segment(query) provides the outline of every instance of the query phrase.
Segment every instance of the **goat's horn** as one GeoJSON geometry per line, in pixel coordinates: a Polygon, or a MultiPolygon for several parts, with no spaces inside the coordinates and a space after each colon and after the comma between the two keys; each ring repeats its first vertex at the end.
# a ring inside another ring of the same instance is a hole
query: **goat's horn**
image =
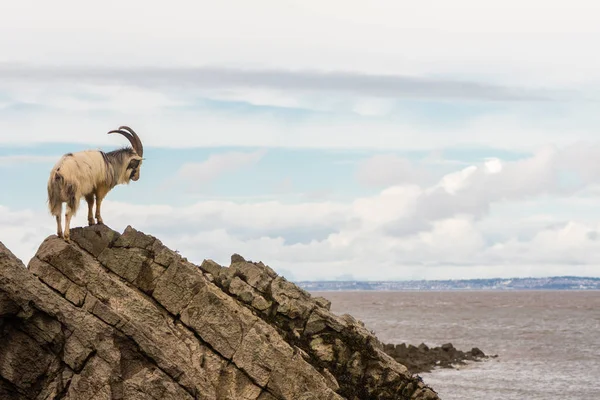
{"type": "Polygon", "coordinates": [[[141,157],[143,156],[143,146],[140,139],[136,133],[130,128],[126,126],[122,126],[118,129],[109,131],[108,133],[119,133],[126,137],[129,140],[137,154],[141,157]],[[128,132],[124,131],[127,130],[128,132]]]}
{"type": "Polygon", "coordinates": [[[127,126],[120,126],[119,129],[126,130],[130,132],[132,134],[136,141],[136,146],[134,146],[136,151],[140,157],[143,156],[143,146],[141,140],[134,130],[127,126]]]}

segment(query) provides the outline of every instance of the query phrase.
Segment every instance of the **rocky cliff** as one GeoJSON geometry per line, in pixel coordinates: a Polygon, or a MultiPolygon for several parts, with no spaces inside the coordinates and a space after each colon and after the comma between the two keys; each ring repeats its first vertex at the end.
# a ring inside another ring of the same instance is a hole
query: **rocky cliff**
{"type": "Polygon", "coordinates": [[[438,399],[436,393],[384,352],[382,344],[353,316],[331,314],[327,299],[314,297],[287,281],[261,262],[248,262],[238,255],[232,256],[230,267],[223,267],[207,259],[198,267],[164,246],[159,240],[129,227],[121,234],[101,225],[73,229],[70,244],[54,236],[47,237],[27,267],[0,243],[0,399],[162,399],[258,399],[263,400],[286,399],[438,399]]]}

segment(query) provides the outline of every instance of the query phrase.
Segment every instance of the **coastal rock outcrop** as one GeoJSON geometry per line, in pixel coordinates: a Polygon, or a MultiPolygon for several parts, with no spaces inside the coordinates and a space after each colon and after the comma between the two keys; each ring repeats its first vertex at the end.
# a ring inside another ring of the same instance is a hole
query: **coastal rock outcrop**
{"type": "Polygon", "coordinates": [[[121,234],[103,225],[71,229],[71,244],[52,235],[43,242],[27,267],[0,243],[0,399],[20,399],[229,399],[233,400],[318,399],[391,399],[436,400],[437,394],[384,351],[382,343],[351,315],[333,315],[326,299],[312,296],[277,274],[263,263],[247,261],[235,253],[228,268],[207,259],[198,267],[163,245],[160,240],[129,227],[121,234]]]}
{"type": "Polygon", "coordinates": [[[483,351],[476,347],[466,352],[455,348],[451,343],[446,343],[441,346],[430,347],[423,343],[418,346],[402,343],[397,345],[391,344],[384,344],[384,351],[400,363],[408,368],[409,372],[415,374],[425,372],[430,372],[435,368],[455,368],[456,365],[465,365],[467,361],[481,361],[495,356],[488,356],[483,351]]]}

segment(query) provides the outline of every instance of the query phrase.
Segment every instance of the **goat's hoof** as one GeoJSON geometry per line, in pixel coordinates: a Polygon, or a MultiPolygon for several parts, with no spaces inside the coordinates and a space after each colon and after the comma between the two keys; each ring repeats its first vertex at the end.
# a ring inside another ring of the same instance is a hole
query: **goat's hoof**
{"type": "Polygon", "coordinates": [[[92,226],[96,224],[95,223],[94,221],[88,221],[88,226],[92,226]]]}

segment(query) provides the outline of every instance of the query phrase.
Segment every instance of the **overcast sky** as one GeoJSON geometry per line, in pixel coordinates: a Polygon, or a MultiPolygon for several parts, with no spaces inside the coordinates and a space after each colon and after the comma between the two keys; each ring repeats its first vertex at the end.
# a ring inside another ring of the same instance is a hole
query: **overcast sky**
{"type": "MultiPolygon", "coordinates": [[[[570,275],[600,276],[600,53],[596,50],[600,39],[600,4],[593,1],[378,1],[234,1],[204,2],[106,1],[93,5],[70,1],[19,1],[3,5],[0,23],[0,240],[27,263],[45,237],[55,232],[55,223],[46,208],[46,183],[50,169],[62,154],[87,149],[111,150],[129,143],[105,132],[127,124],[139,132],[146,150],[140,181],[113,189],[102,206],[104,222],[120,232],[128,225],[155,236],[196,263],[208,258],[227,265],[233,252],[267,264],[291,280],[328,279],[430,279],[570,275]]],[[[71,226],[86,225],[86,206],[84,201],[71,226]]]]}

